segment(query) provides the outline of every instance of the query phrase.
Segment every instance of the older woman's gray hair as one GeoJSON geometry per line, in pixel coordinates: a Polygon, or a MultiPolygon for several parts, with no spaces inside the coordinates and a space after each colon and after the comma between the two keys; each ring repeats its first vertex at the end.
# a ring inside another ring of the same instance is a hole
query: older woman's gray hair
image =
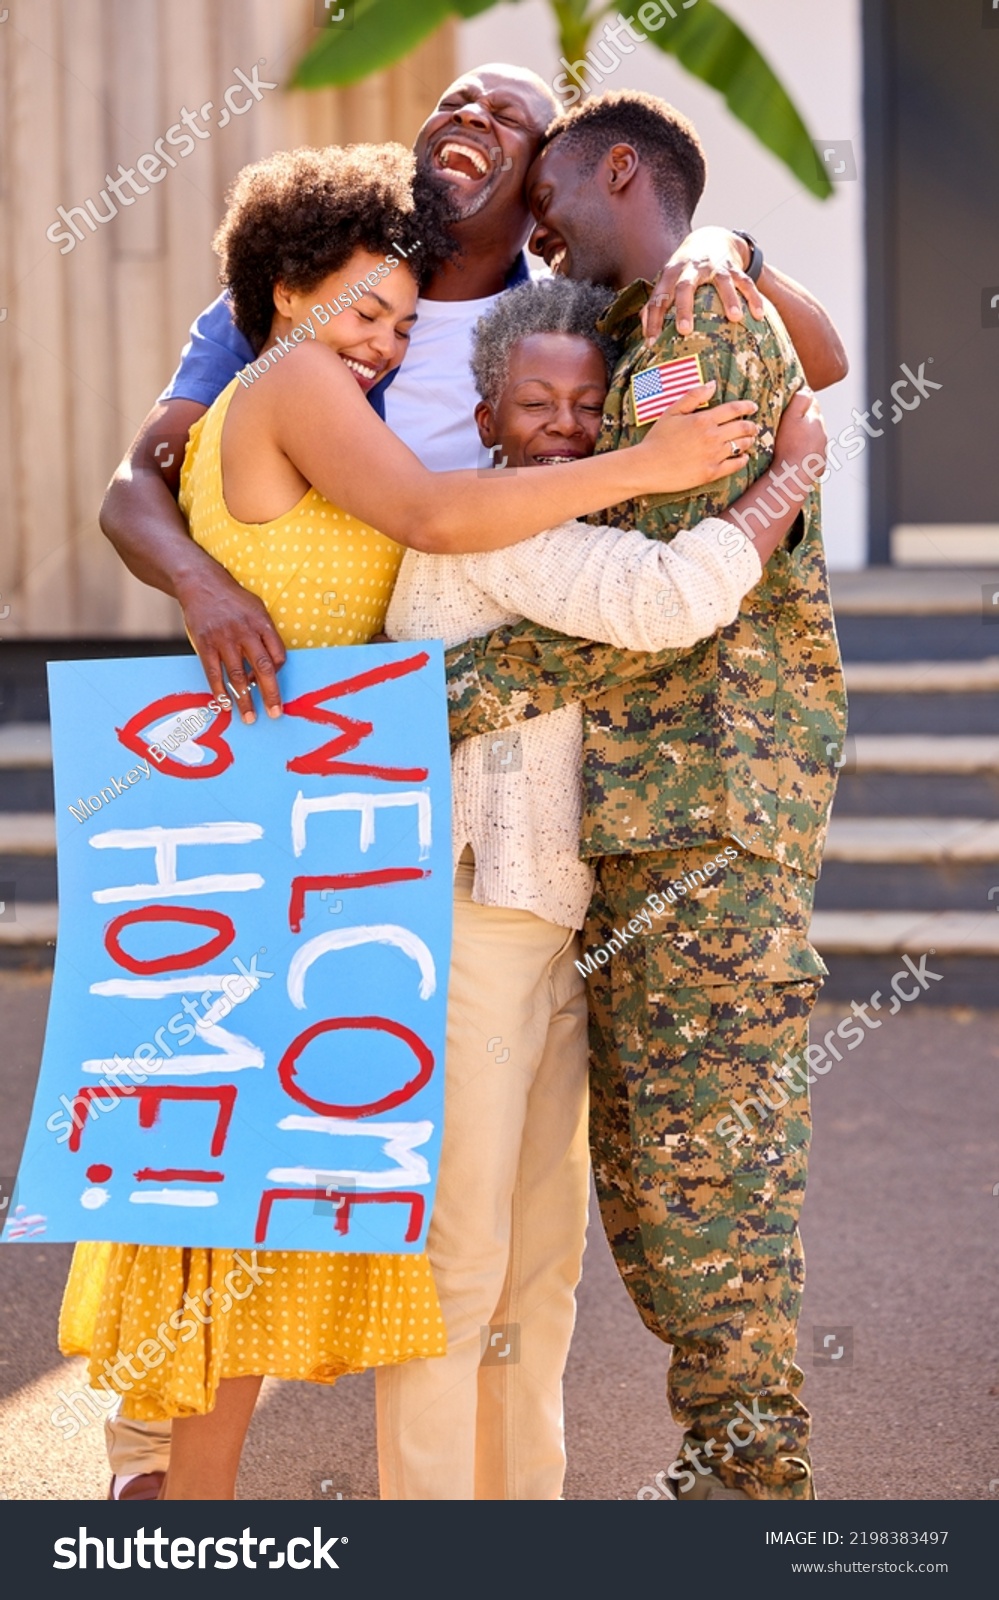
{"type": "Polygon", "coordinates": [[[613,290],[584,282],[557,277],[525,283],[501,295],[496,305],[479,320],[474,329],[471,367],[479,394],[491,405],[496,406],[507,382],[511,352],[520,341],[534,334],[563,333],[586,338],[603,356],[609,381],[619,353],[614,341],[596,330],[595,324],[613,298],[613,290]]]}

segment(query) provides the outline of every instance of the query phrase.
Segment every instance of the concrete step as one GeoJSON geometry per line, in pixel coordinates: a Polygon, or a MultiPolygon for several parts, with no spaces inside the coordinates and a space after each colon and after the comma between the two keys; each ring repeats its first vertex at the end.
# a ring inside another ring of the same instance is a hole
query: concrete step
{"type": "Polygon", "coordinates": [[[0,813],[0,856],[15,855],[42,856],[54,854],[56,845],[55,817],[50,813],[33,812],[21,813],[0,813]]]}
{"type": "Polygon", "coordinates": [[[854,736],[872,736],[888,734],[929,736],[999,736],[999,693],[955,695],[926,693],[922,694],[851,694],[849,709],[849,727],[854,736]]]}
{"type": "Polygon", "coordinates": [[[999,736],[982,734],[953,736],[906,734],[852,734],[847,738],[833,816],[855,818],[885,816],[999,819],[999,736]]]}
{"type": "Polygon", "coordinates": [[[921,913],[951,910],[981,914],[999,905],[994,890],[999,890],[999,862],[961,862],[950,860],[934,864],[924,861],[917,864],[826,860],[816,891],[816,907],[823,911],[835,912],[884,910],[889,913],[911,908],[921,913]]]}
{"type": "Polygon", "coordinates": [[[885,911],[894,912],[960,911],[980,914],[999,904],[999,821],[948,817],[833,817],[815,900],[818,911],[833,913],[885,911]]]}
{"type": "Polygon", "coordinates": [[[814,912],[810,938],[823,955],[841,955],[918,954],[932,949],[939,955],[971,954],[999,959],[999,917],[993,914],[944,911],[928,915],[911,909],[891,911],[814,912]]]}
{"type": "Polygon", "coordinates": [[[0,723],[0,814],[14,812],[52,811],[55,803],[51,761],[51,736],[48,724],[40,722],[0,723]]]}
{"type": "Polygon", "coordinates": [[[979,913],[944,910],[927,915],[923,910],[816,910],[809,935],[829,967],[829,977],[822,991],[823,1000],[864,1003],[872,995],[890,996],[892,976],[902,971],[904,989],[911,994],[917,983],[900,958],[908,953],[918,968],[922,955],[927,957],[927,970],[941,975],[919,992],[919,1004],[992,1008],[999,1006],[999,917],[979,913]]]}
{"type": "Polygon", "coordinates": [[[55,803],[54,786],[52,770],[40,767],[31,769],[0,770],[0,814],[14,812],[52,812],[55,803]]]}
{"type": "Polygon", "coordinates": [[[0,771],[23,769],[51,768],[52,760],[51,732],[47,722],[12,722],[0,725],[0,771]]]}
{"type": "Polygon", "coordinates": [[[994,604],[999,616],[999,604],[991,598],[999,589],[999,569],[988,567],[957,567],[916,570],[885,566],[830,574],[830,590],[837,615],[981,615],[994,604]]]}
{"type": "Polygon", "coordinates": [[[897,661],[855,662],[844,665],[847,685],[851,697],[860,694],[891,694],[908,695],[945,694],[951,695],[984,693],[999,690],[999,656],[990,656],[980,660],[956,661],[897,661]]]}
{"type": "Polygon", "coordinates": [[[999,904],[999,821],[976,818],[934,817],[845,817],[837,814],[832,821],[815,903],[821,912],[876,911],[960,911],[980,914],[999,904]]]}
{"type": "MultiPolygon", "coordinates": [[[[55,850],[56,838],[55,818],[51,811],[10,812],[0,810],[0,884],[4,885],[6,897],[14,899],[18,905],[55,901],[57,894],[55,850]]],[[[6,774],[0,780],[5,787],[6,774]]]]}
{"type": "Polygon", "coordinates": [[[861,614],[853,615],[836,612],[836,624],[842,655],[846,663],[978,660],[989,658],[996,652],[998,618],[960,614],[930,615],[891,614],[877,615],[861,614]]]}
{"type": "Polygon", "coordinates": [[[0,969],[28,967],[35,968],[51,965],[54,957],[58,909],[54,900],[40,903],[29,903],[19,898],[13,905],[1,895],[5,908],[0,915],[0,969]]]}
{"type": "Polygon", "coordinates": [[[986,774],[999,775],[999,736],[986,735],[924,736],[920,734],[872,735],[858,734],[847,740],[846,765],[861,773],[941,774],[954,775],[986,774]]]}
{"type": "Polygon", "coordinates": [[[847,663],[846,678],[850,701],[850,731],[857,737],[878,734],[965,735],[999,735],[999,657],[989,657],[979,661],[932,661],[847,663]]]}
{"type": "Polygon", "coordinates": [[[932,817],[833,817],[825,849],[825,862],[904,864],[940,864],[946,862],[999,862],[999,821],[978,818],[932,817]]]}
{"type": "Polygon", "coordinates": [[[915,774],[903,772],[858,772],[845,769],[841,772],[835,801],[834,818],[867,817],[881,815],[936,817],[960,816],[987,819],[999,819],[999,772],[987,770],[957,775],[945,771],[915,774]]]}
{"type": "Polygon", "coordinates": [[[105,659],[157,655],[189,655],[193,653],[187,637],[150,639],[146,638],[104,640],[62,639],[47,641],[5,641],[0,667],[0,724],[21,723],[44,723],[49,715],[46,666],[48,661],[105,659]]]}
{"type": "Polygon", "coordinates": [[[956,568],[937,570],[901,570],[897,568],[873,568],[858,572],[831,574],[830,587],[844,661],[857,664],[937,661],[970,661],[994,657],[999,649],[999,573],[991,568],[956,568]]]}

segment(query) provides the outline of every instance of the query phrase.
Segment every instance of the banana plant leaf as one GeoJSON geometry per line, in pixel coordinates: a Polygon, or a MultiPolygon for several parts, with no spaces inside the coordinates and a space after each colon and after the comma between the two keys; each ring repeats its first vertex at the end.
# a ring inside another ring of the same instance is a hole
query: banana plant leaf
{"type": "MultiPolygon", "coordinates": [[[[676,16],[647,37],[662,52],[673,55],[691,75],[719,91],[734,115],[820,199],[834,192],[800,114],[770,65],[735,21],[711,0],[699,0],[684,11],[675,0],[676,16]]],[[[291,87],[312,88],[356,83],[402,59],[452,15],[467,19],[491,8],[498,0],[356,0],[351,27],[328,27],[294,69],[291,87]]],[[[612,4],[589,10],[589,0],[551,0],[562,55],[577,60],[592,39],[598,23],[620,9],[612,4]]]]}
{"type": "Polygon", "coordinates": [[[332,26],[324,30],[315,44],[297,64],[290,79],[290,86],[309,89],[352,84],[389,67],[407,55],[429,36],[451,15],[466,19],[490,8],[497,0],[356,0],[351,26],[343,28],[332,26]]]}
{"type": "Polygon", "coordinates": [[[735,21],[710,0],[701,0],[687,12],[678,10],[677,18],[649,36],[649,41],[665,53],[674,55],[692,76],[720,91],[733,114],[801,180],[807,190],[824,200],[834,189],[818,158],[808,130],[792,100],[763,56],[735,21]]]}

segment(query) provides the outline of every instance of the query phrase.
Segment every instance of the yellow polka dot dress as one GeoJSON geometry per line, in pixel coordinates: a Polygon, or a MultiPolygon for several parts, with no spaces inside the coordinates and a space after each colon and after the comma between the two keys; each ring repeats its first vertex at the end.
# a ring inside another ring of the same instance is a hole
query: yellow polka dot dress
{"type": "MultiPolygon", "coordinates": [[[[445,1353],[447,1338],[427,1256],[212,1250],[81,1242],[76,1248],[60,1316],[59,1344],[63,1354],[90,1356],[90,1380],[122,1391],[124,1415],[143,1421],[206,1413],[213,1408],[220,1379],[258,1374],[331,1383],[346,1373],[445,1353]]],[[[236,379],[192,429],[182,474],[180,501],[195,540],[265,603],[287,648],[364,643],[381,630],[402,553],[399,546],[310,489],[293,509],[267,524],[242,524],[228,513],[222,490],[221,434],[236,379]]]]}
{"type": "Polygon", "coordinates": [[[401,546],[337,507],[311,487],[295,507],[267,524],[245,524],[232,517],[224,501],[221,462],[221,438],[229,404],[238,384],[237,378],[193,427],[182,472],[179,502],[195,541],[266,605],[287,648],[295,648],[366,643],[381,630],[403,553],[401,546]]]}

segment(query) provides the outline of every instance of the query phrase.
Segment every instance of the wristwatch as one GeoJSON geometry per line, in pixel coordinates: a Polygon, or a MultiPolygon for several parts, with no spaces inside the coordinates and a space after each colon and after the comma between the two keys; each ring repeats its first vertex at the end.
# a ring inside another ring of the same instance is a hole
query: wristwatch
{"type": "Polygon", "coordinates": [[[764,264],[764,257],[763,252],[754,236],[744,230],[733,230],[735,236],[746,242],[750,250],[750,259],[746,270],[747,274],[754,283],[758,283],[764,264]]]}

